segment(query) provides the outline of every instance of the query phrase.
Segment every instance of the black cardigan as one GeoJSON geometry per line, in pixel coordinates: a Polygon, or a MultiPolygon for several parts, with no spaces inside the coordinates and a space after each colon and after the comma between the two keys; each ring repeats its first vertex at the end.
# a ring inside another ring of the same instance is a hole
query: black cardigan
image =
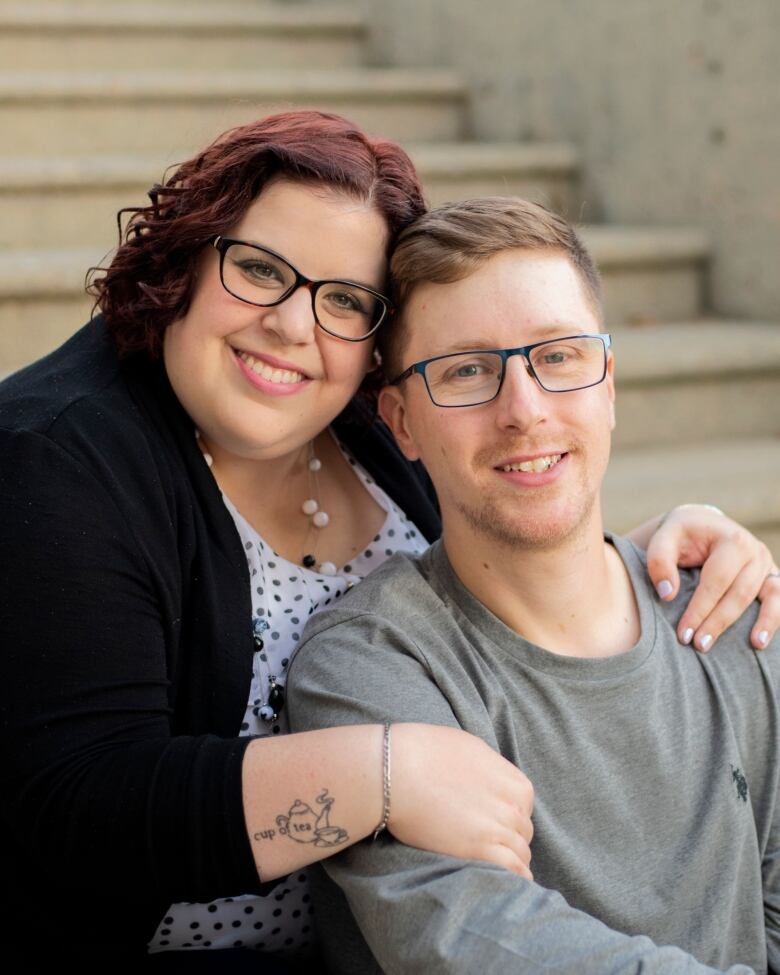
{"type": "MultiPolygon", "coordinates": [[[[119,363],[100,321],[96,319],[55,352],[0,384],[0,712],[3,754],[0,805],[5,832],[2,928],[4,947],[19,942],[46,957],[142,966],[146,945],[169,903],[268,891],[258,880],[242,816],[241,760],[251,737],[237,738],[250,684],[253,649],[248,569],[239,537],[194,439],[193,424],[173,394],[162,365],[139,356],[119,363]]],[[[440,521],[425,473],[402,457],[385,427],[354,405],[335,427],[363,465],[431,540],[438,534],[440,521]]]]}

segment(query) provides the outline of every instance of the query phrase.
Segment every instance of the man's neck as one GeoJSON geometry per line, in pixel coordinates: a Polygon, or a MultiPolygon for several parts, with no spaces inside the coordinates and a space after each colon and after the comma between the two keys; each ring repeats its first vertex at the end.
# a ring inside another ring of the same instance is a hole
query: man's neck
{"type": "Polygon", "coordinates": [[[443,542],[450,563],[463,584],[496,616],[530,643],[562,655],[585,657],[612,656],[628,650],[638,642],[641,631],[638,608],[629,574],[616,550],[604,540],[600,515],[594,515],[581,530],[553,547],[546,548],[502,544],[477,534],[467,526],[459,525],[453,530],[445,521],[443,542]]]}

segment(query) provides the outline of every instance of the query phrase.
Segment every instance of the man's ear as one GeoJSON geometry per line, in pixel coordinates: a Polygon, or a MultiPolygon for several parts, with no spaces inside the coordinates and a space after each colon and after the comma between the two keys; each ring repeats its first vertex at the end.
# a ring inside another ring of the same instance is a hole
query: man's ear
{"type": "Polygon", "coordinates": [[[408,425],[408,416],[404,396],[398,386],[386,386],[379,392],[378,403],[378,412],[381,417],[393,434],[400,449],[409,460],[418,460],[420,456],[408,425]]]}
{"type": "Polygon", "coordinates": [[[607,366],[607,374],[605,380],[607,388],[610,406],[610,430],[614,431],[616,425],[615,404],[614,364],[614,356],[611,351],[608,353],[607,366]]]}

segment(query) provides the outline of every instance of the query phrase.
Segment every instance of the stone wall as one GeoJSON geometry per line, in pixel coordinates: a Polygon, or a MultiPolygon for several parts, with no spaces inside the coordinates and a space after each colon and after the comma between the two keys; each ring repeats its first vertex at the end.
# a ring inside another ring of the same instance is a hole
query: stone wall
{"type": "Polygon", "coordinates": [[[455,68],[467,79],[472,97],[470,136],[486,139],[562,139],[574,141],[583,155],[584,205],[583,220],[698,225],[711,235],[715,250],[708,298],[712,310],[722,315],[780,321],[780,189],[777,173],[780,156],[780,3],[776,0],[489,0],[361,0],[372,21],[372,61],[377,64],[449,66],[455,68]]]}

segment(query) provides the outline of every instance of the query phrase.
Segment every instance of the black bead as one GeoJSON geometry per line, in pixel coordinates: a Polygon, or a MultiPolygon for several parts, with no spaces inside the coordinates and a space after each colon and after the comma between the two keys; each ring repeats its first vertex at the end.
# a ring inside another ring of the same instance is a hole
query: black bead
{"type": "Polygon", "coordinates": [[[273,710],[276,716],[278,715],[284,704],[284,690],[282,686],[272,681],[270,688],[267,703],[273,710]]]}
{"type": "Polygon", "coordinates": [[[313,554],[306,554],[303,558],[302,563],[304,567],[311,568],[316,564],[316,560],[313,554]]]}

